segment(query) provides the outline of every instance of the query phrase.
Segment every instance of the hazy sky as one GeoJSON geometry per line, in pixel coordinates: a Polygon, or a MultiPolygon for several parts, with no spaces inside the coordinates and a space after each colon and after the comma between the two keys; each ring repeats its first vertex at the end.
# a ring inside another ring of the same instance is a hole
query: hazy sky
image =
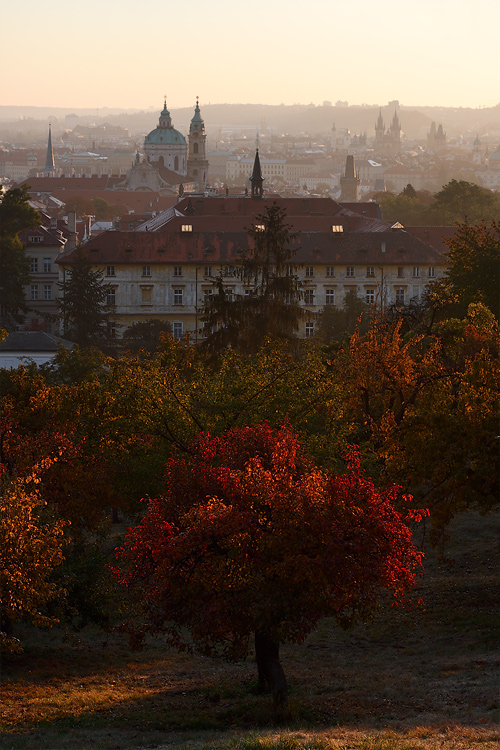
{"type": "Polygon", "coordinates": [[[396,98],[404,105],[491,106],[500,102],[500,0],[417,0],[411,3],[405,0],[248,0],[148,0],[142,3],[129,0],[27,0],[1,3],[2,49],[2,72],[0,76],[0,104],[87,107],[160,108],[165,94],[169,108],[192,106],[198,94],[203,103],[321,104],[325,100],[346,100],[351,104],[384,104],[396,98]]]}

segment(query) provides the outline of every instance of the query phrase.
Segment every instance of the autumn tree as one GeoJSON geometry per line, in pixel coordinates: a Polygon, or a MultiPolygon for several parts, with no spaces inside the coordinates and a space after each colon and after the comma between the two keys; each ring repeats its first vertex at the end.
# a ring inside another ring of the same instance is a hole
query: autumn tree
{"type": "Polygon", "coordinates": [[[346,418],[352,420],[354,437],[360,442],[364,454],[370,456],[382,482],[400,484],[431,511],[432,539],[438,541],[452,518],[458,513],[474,508],[487,512],[498,506],[500,472],[497,435],[500,416],[497,394],[500,373],[497,323],[492,313],[483,305],[471,304],[465,318],[432,319],[432,310],[428,318],[382,317],[375,321],[366,336],[353,335],[339,377],[344,383],[346,418]],[[403,331],[411,319],[416,325],[415,329],[403,331]]]}
{"type": "Polygon", "coordinates": [[[29,281],[29,261],[25,253],[24,245],[18,237],[21,231],[37,226],[40,222],[40,216],[37,211],[30,206],[27,185],[20,188],[14,188],[7,191],[0,200],[0,323],[10,329],[22,321],[27,308],[25,301],[24,287],[29,281]]]}
{"type": "Polygon", "coordinates": [[[251,248],[248,252],[242,252],[236,273],[245,288],[242,296],[229,291],[222,275],[217,279],[215,293],[207,296],[202,317],[207,337],[203,343],[203,348],[218,353],[228,346],[243,352],[255,352],[266,339],[294,340],[302,312],[299,302],[301,297],[300,284],[293,265],[293,258],[297,249],[294,245],[297,236],[286,223],[286,211],[275,204],[266,207],[266,212],[256,216],[254,226],[248,230],[251,248]]]}
{"type": "Polygon", "coordinates": [[[136,637],[140,630],[165,633],[169,643],[180,649],[197,649],[206,654],[218,654],[231,661],[247,657],[253,635],[260,684],[271,688],[276,710],[283,709],[287,700],[286,680],[279,658],[279,645],[285,642],[301,642],[323,617],[332,616],[343,626],[371,617],[384,592],[391,592],[395,602],[402,602],[413,586],[422,559],[411,541],[411,532],[394,506],[397,488],[381,494],[362,473],[357,456],[351,455],[348,474],[333,476],[319,470],[303,455],[299,442],[287,426],[274,430],[264,425],[234,429],[216,439],[202,433],[190,447],[191,457],[176,456],[167,462],[164,494],[151,501],[139,526],[128,530],[124,545],[118,550],[121,583],[139,591],[144,620],[130,626],[136,637]]]}
{"type": "Polygon", "coordinates": [[[9,651],[18,651],[22,646],[13,634],[13,625],[16,620],[29,619],[35,626],[46,626],[56,624],[56,619],[46,614],[46,604],[61,593],[61,588],[51,578],[54,569],[63,562],[64,534],[65,522],[46,512],[46,504],[39,490],[39,466],[34,466],[29,474],[21,478],[10,476],[0,463],[0,585],[2,596],[0,639],[0,648],[9,651]]]}

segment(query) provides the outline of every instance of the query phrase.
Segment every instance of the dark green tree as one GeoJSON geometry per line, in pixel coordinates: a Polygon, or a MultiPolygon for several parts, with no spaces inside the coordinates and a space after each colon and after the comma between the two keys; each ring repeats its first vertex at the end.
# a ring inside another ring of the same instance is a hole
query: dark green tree
{"type": "Polygon", "coordinates": [[[84,347],[105,343],[109,341],[109,324],[111,320],[113,307],[109,303],[108,296],[112,289],[111,285],[104,283],[102,272],[93,269],[89,260],[79,251],[67,272],[69,276],[66,280],[59,284],[61,295],[58,302],[60,319],[62,320],[64,336],[84,347]]]}
{"type": "Polygon", "coordinates": [[[127,348],[135,353],[142,351],[153,353],[157,350],[161,342],[162,336],[172,334],[172,327],[170,322],[161,320],[152,319],[143,321],[132,324],[123,334],[123,341],[127,348]]]}
{"type": "Polygon", "coordinates": [[[458,181],[453,179],[436,194],[432,206],[432,210],[435,215],[437,223],[448,224],[463,222],[470,224],[478,224],[482,221],[489,222],[497,220],[500,213],[500,198],[489,190],[472,183],[462,180],[458,181]]]}
{"type": "Polygon", "coordinates": [[[410,198],[415,198],[417,197],[417,193],[413,186],[409,183],[403,190],[400,194],[410,198]]]}
{"type": "Polygon", "coordinates": [[[216,281],[216,293],[208,297],[203,310],[202,321],[208,334],[202,346],[212,352],[219,352],[230,346],[240,352],[255,352],[267,339],[294,341],[302,313],[300,305],[300,283],[293,265],[293,259],[297,251],[295,244],[297,235],[285,221],[286,211],[273,202],[273,206],[266,206],[266,212],[256,216],[254,226],[248,230],[250,250],[241,253],[240,263],[235,272],[244,285],[244,294],[228,293],[222,274],[216,281]]]}
{"type": "Polygon", "coordinates": [[[23,315],[27,310],[24,292],[24,287],[29,281],[29,261],[25,253],[24,246],[19,237],[20,232],[40,224],[40,214],[30,206],[27,186],[8,190],[0,201],[0,323],[10,330],[23,320],[23,315]]]}
{"type": "Polygon", "coordinates": [[[346,295],[343,309],[332,306],[327,306],[323,308],[319,320],[317,336],[320,341],[325,344],[330,344],[334,342],[340,342],[354,334],[357,327],[363,335],[368,329],[370,321],[370,306],[365,303],[354,291],[349,290],[346,295]]]}
{"type": "Polygon", "coordinates": [[[500,314],[500,222],[493,222],[489,228],[483,221],[478,227],[462,224],[454,238],[447,241],[449,247],[447,276],[442,283],[444,290],[454,297],[458,305],[458,314],[466,315],[470,303],[481,303],[487,306],[499,320],[500,314]]]}

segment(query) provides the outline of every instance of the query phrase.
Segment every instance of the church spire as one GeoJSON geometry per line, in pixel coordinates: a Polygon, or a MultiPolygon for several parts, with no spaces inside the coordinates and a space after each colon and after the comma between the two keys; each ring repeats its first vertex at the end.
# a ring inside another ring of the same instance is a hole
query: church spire
{"type": "Polygon", "coordinates": [[[46,161],[45,166],[43,172],[53,172],[55,169],[54,157],[53,152],[51,133],[51,123],[49,123],[48,144],[47,143],[46,161]]]}
{"type": "Polygon", "coordinates": [[[251,186],[251,194],[252,198],[261,198],[263,195],[263,188],[262,184],[264,180],[261,169],[259,154],[258,148],[257,147],[254,163],[253,170],[252,174],[250,178],[251,186]]]}

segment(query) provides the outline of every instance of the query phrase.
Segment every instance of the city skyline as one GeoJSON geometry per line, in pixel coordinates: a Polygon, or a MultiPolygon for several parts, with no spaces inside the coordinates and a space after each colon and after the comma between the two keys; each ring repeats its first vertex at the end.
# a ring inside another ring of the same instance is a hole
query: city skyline
{"type": "Polygon", "coordinates": [[[199,95],[201,105],[211,103],[307,104],[341,100],[354,104],[384,104],[394,99],[413,106],[476,107],[498,105],[500,63],[496,36],[500,20],[500,6],[487,0],[476,0],[473,17],[464,2],[422,0],[417,6],[388,0],[381,6],[359,0],[354,9],[328,0],[313,0],[306,5],[295,0],[256,0],[247,6],[229,0],[193,1],[187,6],[168,6],[158,0],[150,0],[146,13],[133,2],[110,0],[105,4],[90,0],[82,8],[53,0],[49,8],[33,0],[28,0],[22,5],[3,8],[4,28],[15,32],[4,35],[4,67],[9,60],[11,73],[2,77],[0,104],[16,106],[159,108],[165,94],[169,108],[192,106],[199,95]]]}

